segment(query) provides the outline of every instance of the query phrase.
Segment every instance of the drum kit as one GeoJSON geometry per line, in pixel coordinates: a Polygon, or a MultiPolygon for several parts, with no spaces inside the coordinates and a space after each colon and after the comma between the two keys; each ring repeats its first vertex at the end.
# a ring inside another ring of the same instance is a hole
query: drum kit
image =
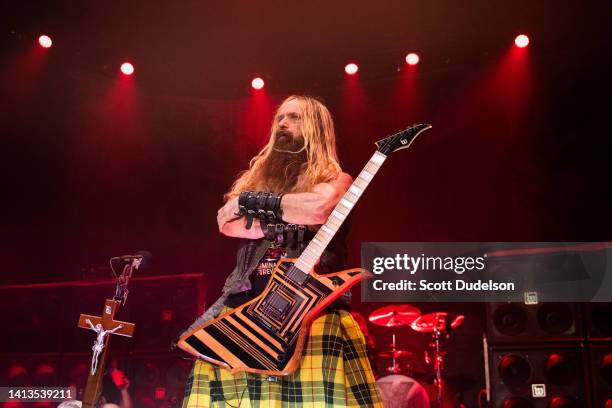
{"type": "MultiPolygon", "coordinates": [[[[464,315],[444,312],[438,312],[422,314],[420,310],[412,305],[404,304],[387,306],[374,310],[369,316],[369,321],[376,325],[396,329],[406,326],[415,332],[429,334],[432,339],[424,356],[425,361],[432,369],[434,376],[434,383],[437,396],[438,407],[442,407],[442,399],[444,387],[443,372],[446,353],[443,349],[444,341],[450,339],[451,332],[462,324],[465,319],[464,315]]],[[[394,332],[389,349],[378,351],[377,357],[390,359],[391,365],[385,368],[388,375],[377,380],[385,408],[415,407],[413,408],[429,407],[429,399],[423,387],[413,379],[403,374],[410,374],[408,364],[399,364],[406,359],[411,359],[414,355],[410,351],[398,349],[396,342],[396,335],[394,332]]]]}

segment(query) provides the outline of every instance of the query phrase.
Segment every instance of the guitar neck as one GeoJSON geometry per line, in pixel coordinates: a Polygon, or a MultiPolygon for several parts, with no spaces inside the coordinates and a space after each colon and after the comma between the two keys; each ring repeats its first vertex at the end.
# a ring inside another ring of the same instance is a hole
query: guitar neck
{"type": "Polygon", "coordinates": [[[332,212],[325,224],[323,224],[295,263],[296,268],[306,274],[310,272],[323,252],[329,244],[342,225],[354,206],[361,196],[388,156],[376,151],[354,181],[332,212]]]}

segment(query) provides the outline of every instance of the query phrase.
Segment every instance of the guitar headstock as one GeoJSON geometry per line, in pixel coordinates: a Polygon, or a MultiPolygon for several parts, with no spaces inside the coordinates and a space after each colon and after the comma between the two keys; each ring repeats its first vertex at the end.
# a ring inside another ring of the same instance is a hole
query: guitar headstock
{"type": "Polygon", "coordinates": [[[386,138],[380,140],[375,143],[379,152],[387,156],[396,151],[408,148],[413,141],[423,132],[433,127],[428,124],[416,124],[408,128],[392,135],[386,138]]]}

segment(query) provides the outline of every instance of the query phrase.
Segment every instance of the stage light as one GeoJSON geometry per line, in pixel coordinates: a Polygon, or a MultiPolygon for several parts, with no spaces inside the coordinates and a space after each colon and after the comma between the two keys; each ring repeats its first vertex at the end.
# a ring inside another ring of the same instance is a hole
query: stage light
{"type": "Polygon", "coordinates": [[[353,63],[350,63],[345,66],[345,72],[350,75],[354,75],[358,71],[358,67],[357,64],[353,63]]]}
{"type": "Polygon", "coordinates": [[[25,367],[20,363],[14,363],[9,367],[7,377],[10,386],[27,386],[31,380],[29,380],[27,371],[25,367]]]}
{"type": "Polygon", "coordinates": [[[420,60],[419,56],[415,53],[410,53],[406,55],[405,59],[406,63],[410,65],[414,65],[418,64],[419,60],[420,60]]]}
{"type": "Polygon", "coordinates": [[[263,79],[259,77],[255,78],[254,78],[251,83],[252,88],[259,90],[263,88],[265,83],[263,79]]]}
{"type": "Polygon", "coordinates": [[[35,375],[35,383],[40,385],[49,386],[54,385],[56,378],[56,372],[55,367],[49,364],[41,364],[36,368],[35,375]]]}
{"type": "Polygon", "coordinates": [[[50,48],[52,45],[52,41],[50,37],[46,35],[42,35],[38,38],[38,42],[41,47],[46,48],[50,48]]]}
{"type": "Polygon", "coordinates": [[[173,311],[170,309],[165,309],[161,311],[161,314],[160,318],[161,322],[169,322],[173,320],[173,311]]]}
{"type": "Polygon", "coordinates": [[[134,71],[134,67],[131,63],[127,62],[124,62],[121,66],[121,72],[125,75],[132,75],[134,71]]]}
{"type": "Polygon", "coordinates": [[[163,400],[166,396],[166,389],[163,387],[156,387],[155,389],[155,393],[154,393],[156,401],[157,400],[163,400]]]}
{"type": "Polygon", "coordinates": [[[514,41],[515,45],[520,48],[524,48],[528,46],[529,42],[529,39],[527,35],[521,34],[516,37],[514,41]]]}

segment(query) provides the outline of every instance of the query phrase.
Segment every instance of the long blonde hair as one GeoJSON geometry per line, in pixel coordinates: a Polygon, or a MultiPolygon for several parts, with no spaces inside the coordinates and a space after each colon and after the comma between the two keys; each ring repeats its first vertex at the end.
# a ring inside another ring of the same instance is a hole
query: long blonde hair
{"type": "Polygon", "coordinates": [[[320,101],[311,96],[299,95],[291,95],[283,101],[275,114],[268,142],[256,156],[251,159],[248,170],[242,172],[224,197],[226,201],[244,191],[270,191],[265,176],[265,167],[272,152],[276,137],[276,133],[279,127],[276,118],[278,111],[282,105],[291,100],[297,100],[300,107],[301,129],[307,158],[302,172],[295,185],[287,191],[276,191],[277,193],[300,192],[309,191],[314,185],[333,180],[342,172],[336,152],[336,143],[333,122],[330,112],[320,101]]]}

